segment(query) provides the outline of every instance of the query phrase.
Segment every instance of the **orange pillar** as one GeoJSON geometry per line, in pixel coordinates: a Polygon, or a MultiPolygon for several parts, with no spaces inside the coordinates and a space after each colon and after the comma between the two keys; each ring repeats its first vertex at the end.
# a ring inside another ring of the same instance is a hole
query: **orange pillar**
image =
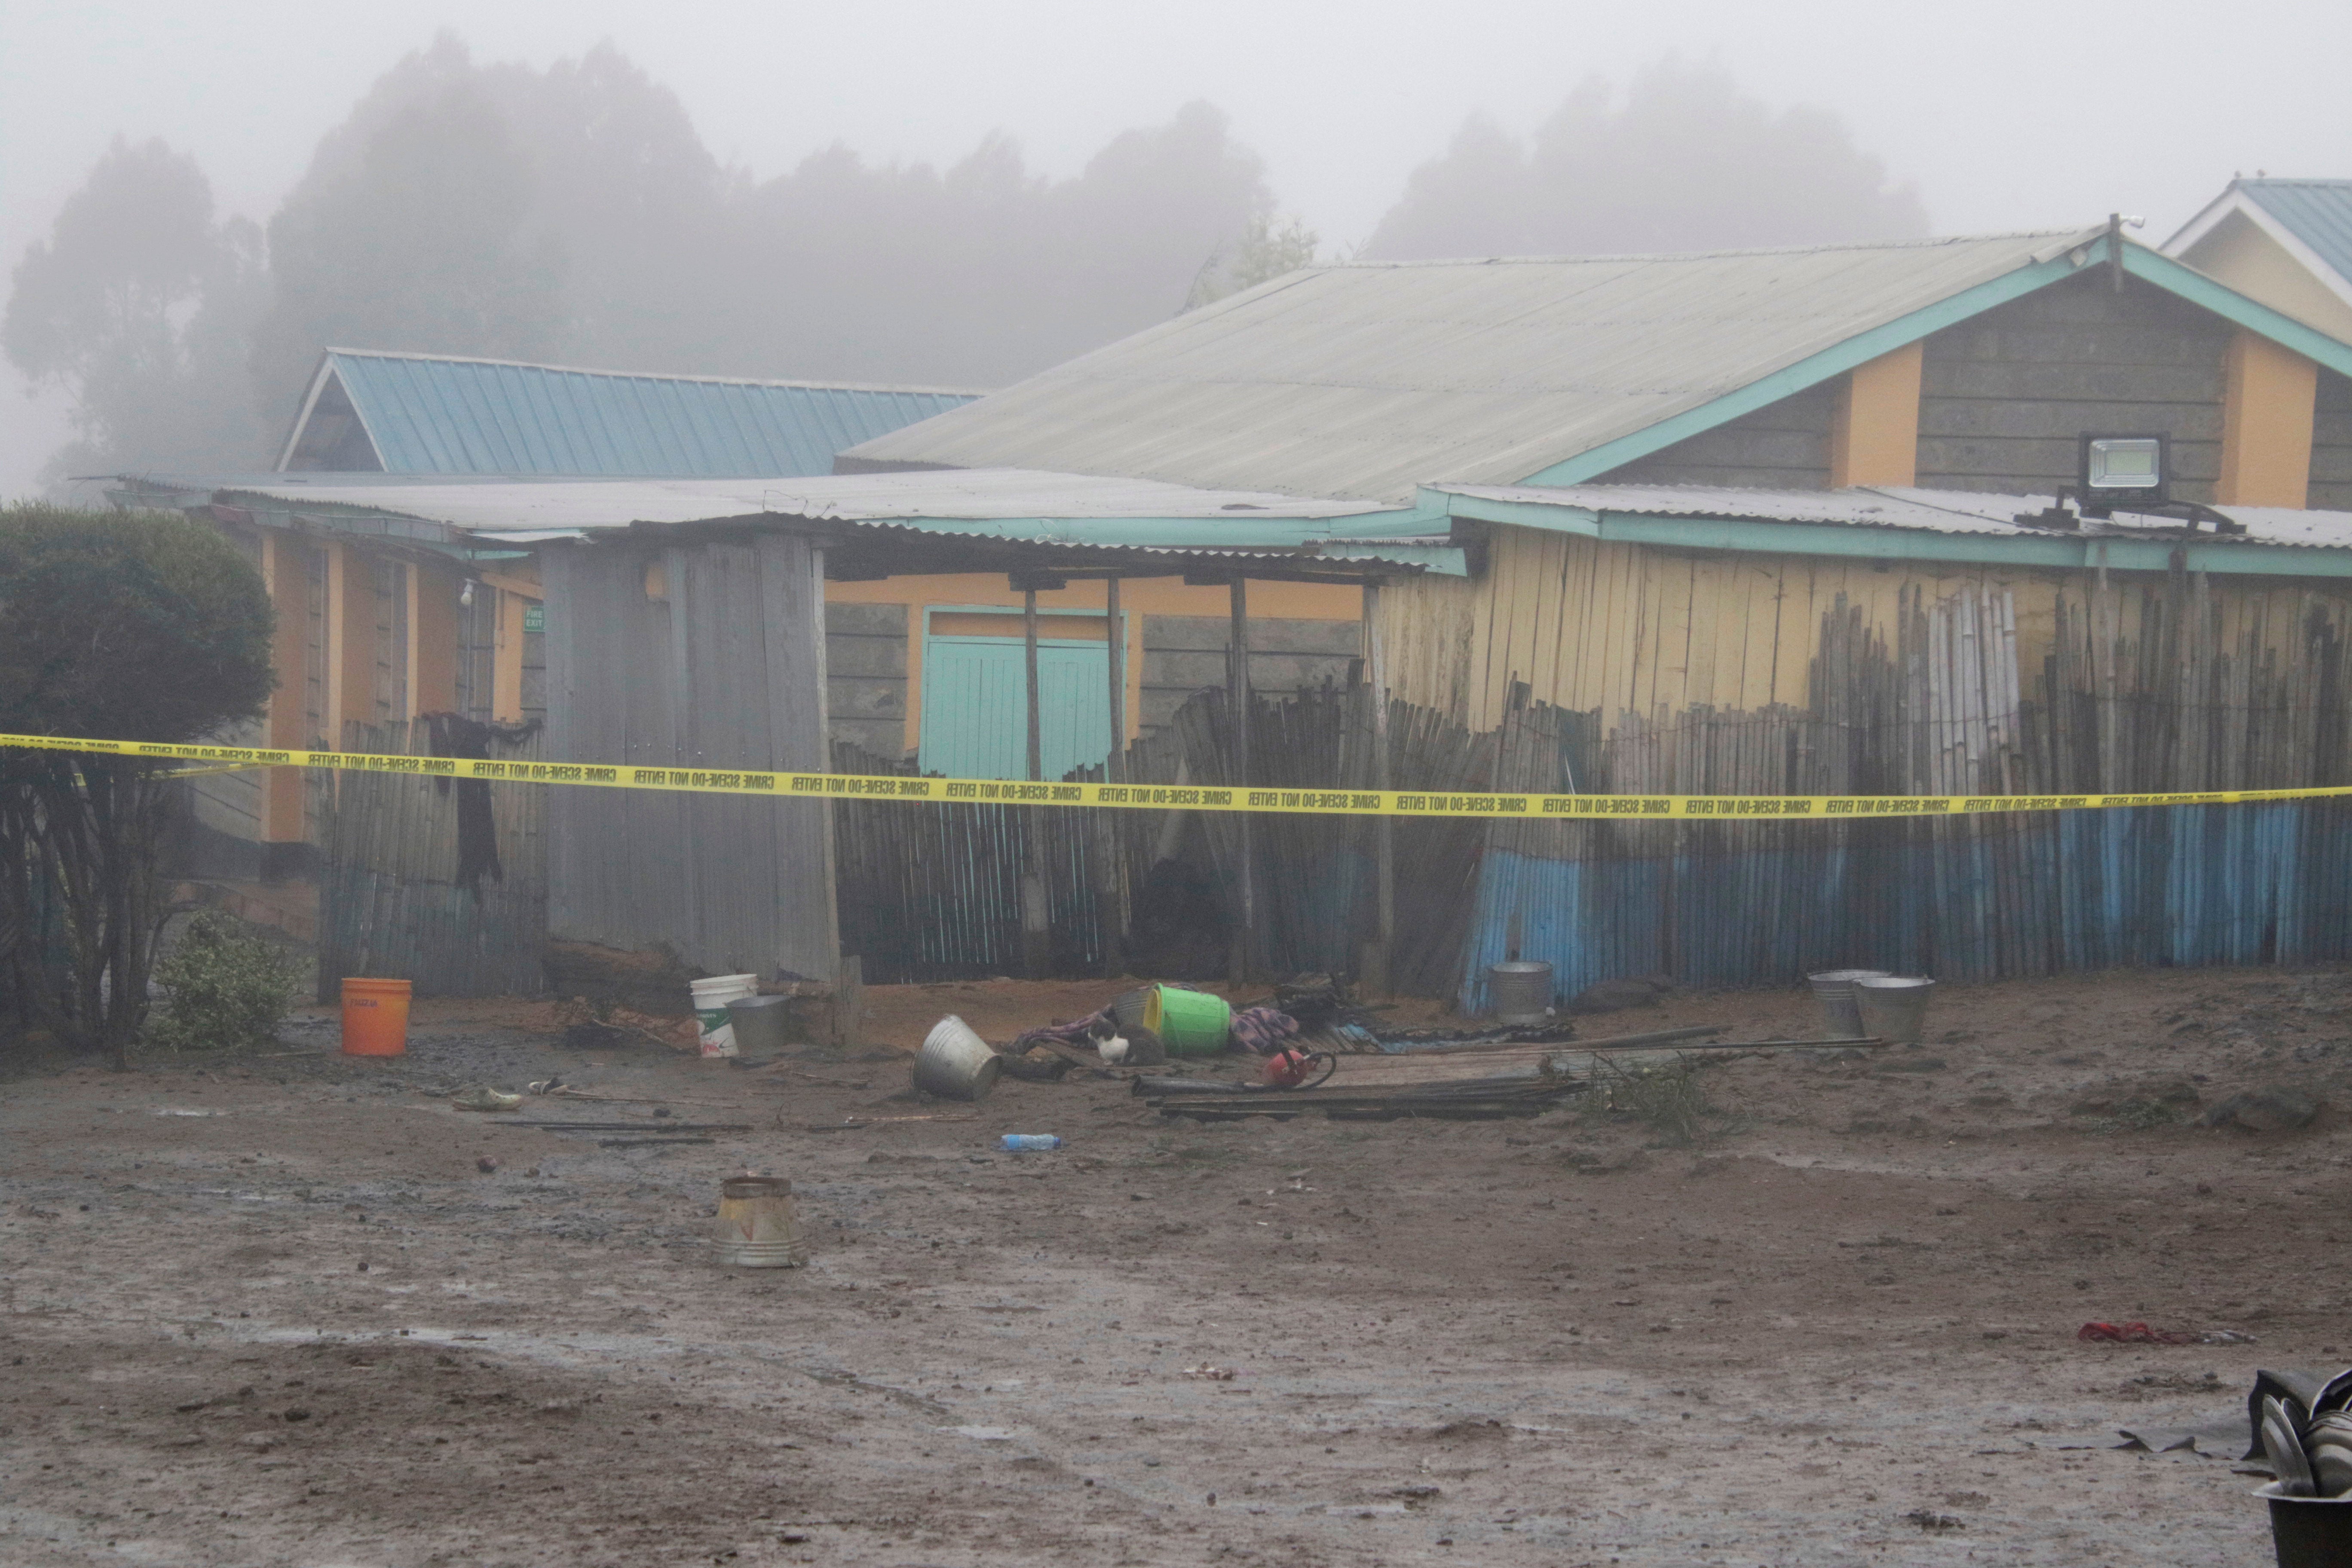
{"type": "Polygon", "coordinates": [[[1853,369],[1840,384],[1832,422],[1829,483],[1833,489],[1857,486],[1908,486],[1916,484],[1923,343],[1915,342],[1853,369]]]}
{"type": "Polygon", "coordinates": [[[2222,452],[2216,498],[2218,503],[2305,508],[2313,451],[2316,366],[2311,360],[2242,329],[2234,335],[2227,353],[2222,452]]]}
{"type": "Polygon", "coordinates": [[[491,718],[500,723],[520,723],[523,717],[522,675],[526,614],[535,602],[509,589],[485,590],[499,593],[493,657],[491,718]]]}
{"type": "Polygon", "coordinates": [[[410,599],[409,612],[408,689],[411,718],[422,713],[454,711],[457,703],[457,667],[461,632],[458,597],[463,580],[457,573],[436,565],[417,564],[408,574],[410,599]]]}

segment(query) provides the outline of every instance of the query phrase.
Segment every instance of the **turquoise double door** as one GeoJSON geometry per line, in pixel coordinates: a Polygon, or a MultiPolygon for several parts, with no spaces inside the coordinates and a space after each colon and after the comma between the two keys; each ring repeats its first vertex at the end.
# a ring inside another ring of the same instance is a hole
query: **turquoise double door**
{"type": "MultiPolygon", "coordinates": [[[[923,772],[956,777],[1014,779],[1026,778],[1027,698],[1024,642],[1005,637],[933,636],[925,638],[919,762],[923,772]]],[[[1111,749],[1108,647],[1101,642],[1041,641],[1038,651],[1043,777],[1055,781],[1074,769],[1102,763],[1111,749]]]]}

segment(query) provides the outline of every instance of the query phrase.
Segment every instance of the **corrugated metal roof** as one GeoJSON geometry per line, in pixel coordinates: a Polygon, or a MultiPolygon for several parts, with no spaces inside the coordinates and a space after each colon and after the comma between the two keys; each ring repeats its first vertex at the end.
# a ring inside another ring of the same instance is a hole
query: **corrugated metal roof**
{"type": "Polygon", "coordinates": [[[2235,181],[2235,187],[2255,202],[2305,245],[2342,279],[2352,283],[2352,179],[2309,179],[2260,178],[2235,181]]]}
{"type": "Polygon", "coordinates": [[[1711,402],[1815,353],[2096,237],[2095,230],[1884,245],[1666,257],[1337,265],[1307,268],[1156,327],[967,405],[854,447],[857,458],[982,467],[1015,466],[1312,494],[1399,500],[1432,478],[1504,484],[1711,402]]]}
{"type": "MultiPolygon", "coordinates": [[[[1604,513],[1894,528],[1948,533],[2049,538],[2051,531],[2014,522],[2020,513],[2037,513],[2055,504],[2055,498],[1894,487],[1829,491],[1790,491],[1693,486],[1589,485],[1559,487],[1436,485],[1428,493],[1604,513]]],[[[2248,529],[2244,536],[2200,533],[2204,542],[2352,550],[2352,512],[2233,505],[2216,509],[2248,529]]],[[[2117,512],[2110,523],[2086,520],[2074,538],[2180,538],[2180,519],[2117,512]]]]}
{"type": "Polygon", "coordinates": [[[339,380],[388,473],[459,475],[782,477],[830,474],[835,452],[972,401],[976,392],[640,374],[474,359],[330,349],[321,372],[339,380]]]}
{"type": "Polygon", "coordinates": [[[763,515],[902,528],[925,533],[1137,550],[1307,552],[1339,559],[1376,559],[1459,574],[1462,555],[1447,542],[1444,514],[1412,507],[1368,508],[1363,502],[1242,491],[1202,489],[1151,481],[1011,470],[937,470],[769,481],[737,479],[376,479],[345,476],[268,475],[211,480],[159,477],[139,481],[151,489],[262,510],[285,510],[313,517],[374,515],[412,519],[508,543],[581,537],[640,522],[677,524],[763,515]]]}

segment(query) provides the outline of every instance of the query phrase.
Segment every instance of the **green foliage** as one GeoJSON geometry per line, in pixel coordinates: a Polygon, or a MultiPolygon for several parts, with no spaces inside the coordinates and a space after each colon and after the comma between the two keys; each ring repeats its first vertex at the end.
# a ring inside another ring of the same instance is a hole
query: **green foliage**
{"type": "Polygon", "coordinates": [[[99,511],[23,502],[0,509],[0,731],[174,742],[195,739],[257,713],[272,688],[270,644],[274,620],[260,574],[214,528],[171,514],[99,511]]]}
{"type": "Polygon", "coordinates": [[[154,977],[166,994],[167,1009],[147,1029],[148,1039],[159,1047],[180,1052],[235,1049],[268,1041],[293,999],[297,980],[293,963],[269,942],[243,931],[236,921],[208,910],[194,916],[177,943],[154,967],[154,977]]]}
{"type": "Polygon", "coordinates": [[[1625,1067],[1602,1057],[1596,1057],[1592,1087],[1584,1098],[1583,1110],[1587,1115],[1632,1118],[1653,1129],[1667,1145],[1685,1146],[1699,1142],[1706,1133],[1706,1121],[1725,1115],[1707,1097],[1699,1065],[1679,1055],[1670,1061],[1625,1067]]]}
{"type": "MultiPolygon", "coordinates": [[[[174,742],[194,740],[257,712],[272,686],[269,655],[273,619],[258,573],[210,526],[169,514],[127,514],[24,504],[0,509],[0,731],[174,742]]],[[[0,959],[32,1020],[80,1048],[106,1051],[122,1066],[145,1010],[154,938],[162,913],[155,857],[174,786],[163,766],[133,758],[30,750],[0,752],[0,959]]]]}

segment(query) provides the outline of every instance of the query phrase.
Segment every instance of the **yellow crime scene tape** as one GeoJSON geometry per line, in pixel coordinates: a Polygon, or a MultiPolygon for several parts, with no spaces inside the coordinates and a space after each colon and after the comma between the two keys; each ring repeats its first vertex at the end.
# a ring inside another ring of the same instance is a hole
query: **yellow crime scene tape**
{"type": "Polygon", "coordinates": [[[1474,793],[1059,783],[509,761],[0,734],[0,745],[211,764],[182,773],[291,766],[446,779],[684,792],[772,799],[859,799],[912,804],[994,805],[1527,820],[1840,820],[1908,817],[1948,818],[2004,813],[2151,806],[2253,804],[2352,796],[2352,786],[2116,795],[1724,795],[1474,793]]]}

